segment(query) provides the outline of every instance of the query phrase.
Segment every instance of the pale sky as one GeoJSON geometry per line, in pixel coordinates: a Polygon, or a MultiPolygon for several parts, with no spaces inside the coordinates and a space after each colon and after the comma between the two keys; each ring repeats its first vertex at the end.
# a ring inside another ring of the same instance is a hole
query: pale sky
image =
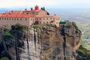
{"type": "Polygon", "coordinates": [[[0,0],[0,8],[5,8],[18,7],[32,7],[36,5],[49,7],[56,8],[61,8],[59,7],[68,8],[89,8],[90,6],[90,0],[0,0]]]}

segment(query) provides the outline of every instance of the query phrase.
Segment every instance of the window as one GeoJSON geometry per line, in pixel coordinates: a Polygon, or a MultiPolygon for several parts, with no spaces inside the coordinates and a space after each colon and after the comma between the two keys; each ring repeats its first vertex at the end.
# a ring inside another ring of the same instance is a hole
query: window
{"type": "Polygon", "coordinates": [[[5,18],[2,19],[7,20],[5,18]]]}
{"type": "Polygon", "coordinates": [[[19,20],[19,18],[16,19],[19,20]]]}
{"type": "Polygon", "coordinates": [[[22,20],[22,18],[19,19],[22,20]]]}
{"type": "Polygon", "coordinates": [[[8,19],[11,20],[11,18],[8,19]]]}
{"type": "Polygon", "coordinates": [[[14,18],[11,19],[14,20],[14,18]]]}
{"type": "Polygon", "coordinates": [[[7,20],[7,18],[4,19],[7,20]]]}
{"type": "Polygon", "coordinates": [[[8,20],[8,18],[5,19],[8,20]]]}
{"type": "Polygon", "coordinates": [[[17,19],[20,20],[20,18],[17,19]]]}
{"type": "Polygon", "coordinates": [[[3,19],[1,18],[0,18],[1,20],[3,19]]]}
{"type": "Polygon", "coordinates": [[[7,18],[4,19],[7,20],[7,18]]]}
{"type": "Polygon", "coordinates": [[[27,18],[24,19],[27,20],[27,18]]]}
{"type": "Polygon", "coordinates": [[[2,20],[4,19],[3,17],[2,20]]]}
{"type": "Polygon", "coordinates": [[[10,18],[7,19],[10,20],[10,18]]]}

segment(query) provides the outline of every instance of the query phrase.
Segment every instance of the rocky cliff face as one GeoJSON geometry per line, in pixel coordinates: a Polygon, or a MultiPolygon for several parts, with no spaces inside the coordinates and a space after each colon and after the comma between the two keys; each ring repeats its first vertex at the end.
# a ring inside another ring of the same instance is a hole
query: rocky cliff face
{"type": "Polygon", "coordinates": [[[75,24],[76,23],[70,22],[68,23],[70,24],[66,23],[67,24],[63,25],[59,28],[45,26],[44,29],[43,27],[39,33],[40,35],[39,40],[39,44],[41,44],[41,55],[40,56],[41,60],[76,60],[76,50],[79,48],[80,44],[81,32],[80,31],[75,24]]]}
{"type": "MultiPolygon", "coordinates": [[[[55,27],[57,26],[51,25],[35,25],[31,28],[33,29],[29,29],[27,30],[26,28],[25,32],[26,32],[24,36],[24,39],[20,39],[20,42],[24,42],[24,48],[20,47],[19,48],[20,52],[19,50],[17,55],[20,55],[19,56],[20,60],[76,60],[76,50],[79,48],[80,44],[81,32],[78,28],[74,22],[66,22],[66,24],[61,24],[59,28],[55,27]]],[[[15,50],[12,44],[10,43],[9,42],[10,39],[7,39],[9,44],[11,44],[9,45],[13,47],[8,49],[10,55],[12,59],[12,60],[16,60],[16,54],[16,52],[12,52],[14,53],[11,52],[15,50]],[[15,56],[12,56],[13,55],[15,56]]],[[[23,33],[20,32],[20,34],[19,32],[20,36],[19,35],[17,36],[18,38],[22,38],[22,35],[25,33],[21,32],[23,33]]],[[[13,30],[11,32],[15,31],[17,30],[13,30]]],[[[14,40],[16,39],[11,39],[14,40]]],[[[14,32],[13,34],[15,34],[14,32]]],[[[22,47],[22,44],[21,45],[22,47]]]]}

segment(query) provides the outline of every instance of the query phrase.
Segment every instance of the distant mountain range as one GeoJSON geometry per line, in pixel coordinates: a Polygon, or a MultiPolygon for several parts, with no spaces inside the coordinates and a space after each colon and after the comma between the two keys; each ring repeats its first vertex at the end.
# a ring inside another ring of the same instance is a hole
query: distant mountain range
{"type": "Polygon", "coordinates": [[[90,23],[90,9],[57,9],[53,10],[54,9],[48,11],[50,11],[53,15],[55,13],[60,16],[62,20],[68,20],[78,22],[76,21],[84,23],[90,23]]]}

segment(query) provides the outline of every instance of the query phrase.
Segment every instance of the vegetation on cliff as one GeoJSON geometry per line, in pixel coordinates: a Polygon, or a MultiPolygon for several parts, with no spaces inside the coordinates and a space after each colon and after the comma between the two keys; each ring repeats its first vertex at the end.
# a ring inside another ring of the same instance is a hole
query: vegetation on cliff
{"type": "MultiPolygon", "coordinates": [[[[14,56],[12,56],[12,54],[14,55],[20,55],[18,53],[19,52],[19,49],[18,48],[22,48],[24,46],[24,43],[23,43],[23,29],[22,26],[19,25],[16,25],[15,26],[13,25],[11,28],[11,29],[2,28],[0,30],[1,34],[0,34],[1,35],[0,37],[1,37],[1,40],[0,40],[0,58],[2,60],[2,59],[7,59],[8,58],[9,60],[14,60],[15,58],[14,56]],[[12,53],[12,54],[9,53],[12,53]],[[17,52],[15,53],[15,52],[17,52]],[[16,53],[17,53],[17,54],[16,53]],[[13,58],[12,57],[13,57],[13,58]]],[[[19,57],[19,56],[18,56],[19,57]]]]}
{"type": "Polygon", "coordinates": [[[77,51],[77,60],[90,60],[90,51],[85,48],[81,45],[77,51]]]}

